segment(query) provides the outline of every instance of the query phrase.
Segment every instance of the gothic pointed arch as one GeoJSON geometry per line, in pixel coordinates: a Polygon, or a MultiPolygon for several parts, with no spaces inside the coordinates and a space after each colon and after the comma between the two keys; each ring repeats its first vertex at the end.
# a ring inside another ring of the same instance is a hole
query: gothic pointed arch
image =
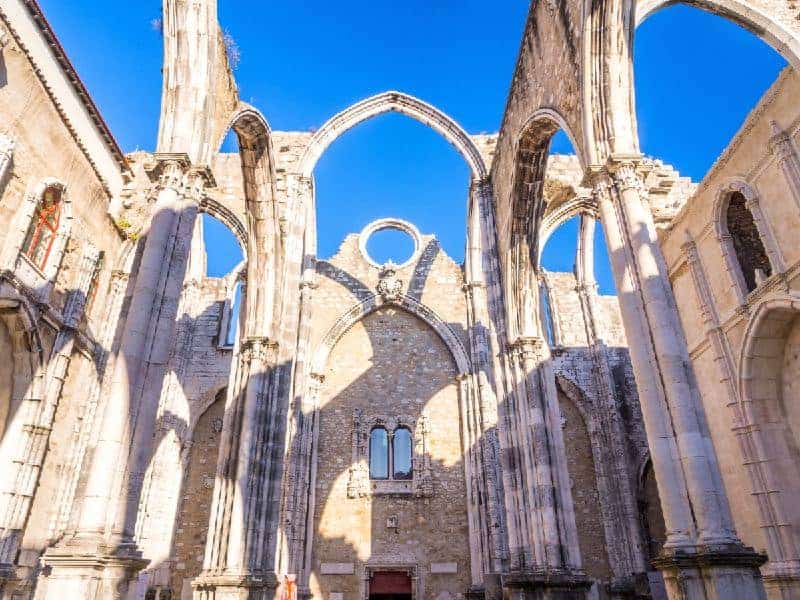
{"type": "Polygon", "coordinates": [[[638,0],[635,4],[635,26],[637,27],[655,13],[663,9],[680,3],[720,15],[745,28],[764,41],[796,67],[800,66],[800,29],[796,24],[797,14],[792,24],[791,14],[782,14],[773,3],[766,1],[746,2],[742,0],[638,0]]]}
{"type": "Polygon", "coordinates": [[[275,293],[280,287],[283,252],[281,240],[279,209],[275,200],[275,173],[270,125],[259,111],[246,103],[240,103],[230,120],[230,127],[238,138],[247,215],[247,243],[243,245],[247,258],[247,277],[249,281],[261,281],[264,285],[248,286],[244,337],[272,337],[275,315],[279,314],[280,295],[275,293]]]}
{"type": "MultiPolygon", "coordinates": [[[[560,130],[564,131],[576,149],[580,147],[566,120],[561,114],[551,108],[540,108],[533,113],[524,126],[515,143],[513,154],[513,177],[503,216],[498,225],[499,230],[509,232],[501,237],[500,252],[506,256],[504,265],[509,331],[510,338],[523,337],[536,337],[540,327],[536,322],[538,289],[536,272],[538,268],[541,243],[542,223],[546,213],[545,192],[545,180],[552,137],[560,130]]],[[[578,159],[582,169],[586,163],[583,156],[579,151],[578,159]]]]}
{"type": "Polygon", "coordinates": [[[209,196],[204,196],[201,200],[199,209],[201,213],[205,213],[215,218],[224,224],[233,233],[246,256],[248,234],[246,226],[238,214],[233,210],[218,200],[209,196]]]}
{"type": "Polygon", "coordinates": [[[382,307],[395,306],[421,319],[435,331],[453,356],[459,375],[466,375],[472,372],[469,356],[463,344],[448,324],[432,309],[407,295],[403,295],[394,300],[388,301],[379,296],[374,296],[354,305],[340,316],[331,328],[322,339],[314,355],[311,372],[316,374],[323,375],[328,361],[328,357],[337,343],[355,324],[382,307]]]}
{"type": "Polygon", "coordinates": [[[394,91],[388,91],[363,100],[353,105],[329,119],[316,133],[309,144],[300,164],[300,172],[303,177],[311,177],[317,162],[326,149],[342,134],[359,124],[373,117],[389,112],[398,112],[416,120],[437,132],[450,142],[464,158],[470,168],[473,180],[481,180],[486,177],[488,170],[480,153],[470,137],[452,118],[433,106],[405,93],[394,91]]]}
{"type": "Polygon", "coordinates": [[[639,153],[639,148],[632,59],[635,30],[647,18],[659,10],[677,4],[683,4],[719,15],[745,28],[770,46],[796,68],[800,67],[800,28],[798,24],[796,10],[778,8],[768,0],[745,2],[741,0],[641,0],[634,2],[623,0],[609,0],[609,2],[589,2],[588,30],[584,36],[588,60],[584,66],[588,101],[586,105],[587,134],[590,138],[599,164],[614,154],[639,153]]]}
{"type": "Polygon", "coordinates": [[[796,563],[800,546],[800,508],[795,500],[800,491],[800,470],[793,458],[800,450],[800,415],[795,400],[797,357],[800,352],[800,296],[791,294],[765,298],[756,305],[745,331],[738,361],[738,384],[741,421],[735,426],[745,434],[751,456],[744,456],[748,464],[760,465],[764,475],[753,479],[753,496],[756,500],[770,562],[775,568],[796,563]]]}

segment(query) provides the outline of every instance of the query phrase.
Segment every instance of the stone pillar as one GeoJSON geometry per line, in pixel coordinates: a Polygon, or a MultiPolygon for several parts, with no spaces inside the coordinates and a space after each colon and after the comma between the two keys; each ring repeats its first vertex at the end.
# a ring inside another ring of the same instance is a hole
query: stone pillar
{"type": "MultiPolygon", "coordinates": [[[[468,221],[467,255],[465,261],[468,329],[473,369],[470,384],[473,419],[477,424],[475,432],[477,448],[473,451],[475,464],[475,477],[479,479],[480,494],[485,500],[481,516],[481,537],[484,541],[483,562],[484,588],[489,574],[501,573],[508,558],[507,532],[502,495],[502,473],[500,468],[497,394],[491,382],[496,380],[499,343],[490,316],[490,293],[497,290],[486,284],[491,276],[499,278],[491,187],[487,181],[474,181],[471,188],[468,221]]],[[[475,594],[483,593],[481,589],[473,588],[475,594]]]]}
{"type": "Polygon", "coordinates": [[[280,502],[279,484],[282,474],[274,460],[276,437],[285,426],[276,419],[277,409],[277,344],[265,339],[253,338],[243,341],[235,362],[228,394],[205,555],[203,572],[193,581],[194,599],[205,600],[271,598],[279,582],[274,569],[274,544],[278,526],[274,519],[276,504],[280,502]]]}
{"type": "Polygon", "coordinates": [[[505,596],[516,598],[584,598],[589,584],[581,569],[581,561],[554,374],[549,348],[542,334],[540,307],[539,280],[532,259],[536,242],[532,222],[527,214],[516,217],[512,225],[510,249],[507,255],[505,309],[508,321],[502,324],[504,338],[505,395],[499,403],[502,416],[502,463],[510,552],[508,567],[501,580],[505,596]]]}
{"type": "Polygon", "coordinates": [[[643,539],[636,498],[636,491],[632,483],[637,474],[631,472],[627,459],[625,423],[619,409],[624,399],[617,398],[608,351],[597,325],[603,318],[602,309],[598,304],[598,287],[594,272],[594,247],[596,220],[594,215],[581,213],[575,267],[578,296],[580,300],[588,345],[593,366],[597,422],[600,428],[597,432],[608,446],[607,460],[594,459],[598,473],[598,485],[603,478],[606,482],[601,488],[601,493],[608,498],[599,509],[603,512],[604,523],[625,524],[621,527],[606,528],[606,537],[609,542],[607,552],[615,578],[612,587],[615,591],[614,597],[624,597],[633,591],[648,569],[642,543],[643,539]]]}
{"type": "Polygon", "coordinates": [[[776,121],[771,121],[772,133],[773,134],[769,142],[769,146],[772,153],[776,156],[781,169],[791,192],[794,202],[800,211],[800,158],[790,137],[786,131],[782,130],[776,121]]]}
{"type": "MultiPolygon", "coordinates": [[[[186,155],[158,154],[151,175],[158,181],[154,190],[156,199],[118,355],[115,360],[107,394],[108,398],[81,505],[77,531],[73,537],[46,552],[43,558],[48,581],[73,581],[69,586],[86,591],[75,597],[86,597],[97,584],[96,577],[102,578],[104,586],[125,593],[129,578],[147,564],[133,540],[143,478],[149,461],[163,371],[173,339],[178,299],[184,278],[188,243],[196,215],[202,187],[212,181],[207,171],[191,169],[186,155]]],[[[60,586],[44,584],[41,598],[61,598],[60,586]]]]}
{"type": "Polygon", "coordinates": [[[594,270],[594,249],[595,227],[596,219],[591,215],[584,213],[580,215],[580,221],[577,245],[575,267],[575,274],[578,285],[585,289],[597,287],[594,270]]]}
{"type": "Polygon", "coordinates": [[[310,581],[312,570],[312,559],[315,522],[316,496],[316,483],[318,459],[319,413],[319,407],[324,376],[316,373],[311,373],[309,381],[307,396],[304,400],[309,410],[313,410],[313,421],[310,425],[311,429],[309,455],[309,479],[307,483],[307,505],[305,515],[305,542],[302,546],[303,556],[303,563],[298,591],[298,598],[311,598],[310,581]]]}
{"type": "Polygon", "coordinates": [[[651,213],[645,204],[643,177],[637,170],[641,162],[640,156],[620,156],[611,158],[606,168],[593,171],[593,183],[605,231],[633,365],[668,535],[662,555],[655,563],[663,571],[670,599],[762,598],[764,592],[758,569],[764,558],[741,544],[734,531],[726,496],[664,262],[658,243],[651,213]]]}

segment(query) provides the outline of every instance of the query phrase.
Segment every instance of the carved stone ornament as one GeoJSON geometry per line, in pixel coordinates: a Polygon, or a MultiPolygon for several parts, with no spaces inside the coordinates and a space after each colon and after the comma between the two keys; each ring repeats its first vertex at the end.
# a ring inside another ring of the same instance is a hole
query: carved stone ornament
{"type": "Polygon", "coordinates": [[[390,302],[397,301],[402,295],[404,282],[397,277],[396,268],[392,262],[388,262],[383,268],[380,275],[380,280],[377,286],[377,290],[380,295],[385,301],[390,302]]]}

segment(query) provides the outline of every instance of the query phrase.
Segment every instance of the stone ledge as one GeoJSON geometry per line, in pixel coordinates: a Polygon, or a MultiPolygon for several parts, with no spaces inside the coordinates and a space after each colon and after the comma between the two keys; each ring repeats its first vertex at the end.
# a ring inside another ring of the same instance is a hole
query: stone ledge
{"type": "Polygon", "coordinates": [[[742,545],[734,544],[730,545],[710,546],[698,546],[695,551],[684,549],[669,549],[662,551],[662,555],[650,561],[654,567],[660,570],[718,567],[724,566],[729,567],[737,567],[757,569],[767,562],[768,558],[765,554],[758,553],[753,548],[742,545]]]}
{"type": "Polygon", "coordinates": [[[530,591],[547,589],[552,590],[559,590],[563,592],[574,592],[576,598],[583,597],[592,584],[582,571],[563,569],[537,569],[513,572],[502,575],[501,579],[503,588],[507,588],[530,591]]]}
{"type": "Polygon", "coordinates": [[[254,573],[250,572],[236,573],[230,573],[202,572],[199,576],[192,580],[191,584],[193,589],[198,590],[234,589],[238,588],[243,589],[275,589],[279,586],[278,576],[273,572],[254,573]]]}

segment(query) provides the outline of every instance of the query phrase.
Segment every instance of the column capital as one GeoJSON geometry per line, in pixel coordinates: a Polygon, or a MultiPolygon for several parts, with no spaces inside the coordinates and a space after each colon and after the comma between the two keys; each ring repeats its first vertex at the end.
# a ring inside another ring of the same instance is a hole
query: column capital
{"type": "Polygon", "coordinates": [[[588,166],[585,172],[585,177],[582,185],[593,188],[597,192],[602,192],[614,186],[621,192],[631,189],[635,189],[641,192],[646,192],[644,180],[652,168],[652,161],[647,160],[642,154],[634,153],[620,153],[610,155],[604,164],[600,163],[588,166]]]}
{"type": "Polygon", "coordinates": [[[510,351],[523,359],[540,360],[546,356],[548,347],[546,342],[542,337],[522,336],[508,344],[510,351]]]}
{"type": "Polygon", "coordinates": [[[151,181],[160,189],[171,188],[184,196],[189,197],[199,202],[204,189],[216,187],[216,183],[210,168],[204,165],[193,165],[188,155],[184,153],[154,153],[152,161],[145,165],[145,170],[151,181]]]}
{"type": "Polygon", "coordinates": [[[241,341],[240,355],[243,362],[250,363],[256,361],[265,364],[274,364],[277,358],[278,344],[266,338],[252,338],[241,341]]]}
{"type": "Polygon", "coordinates": [[[152,161],[145,164],[145,171],[152,182],[163,188],[168,187],[179,188],[185,174],[188,170],[191,164],[188,154],[182,153],[155,153],[152,157],[152,161]]]}

